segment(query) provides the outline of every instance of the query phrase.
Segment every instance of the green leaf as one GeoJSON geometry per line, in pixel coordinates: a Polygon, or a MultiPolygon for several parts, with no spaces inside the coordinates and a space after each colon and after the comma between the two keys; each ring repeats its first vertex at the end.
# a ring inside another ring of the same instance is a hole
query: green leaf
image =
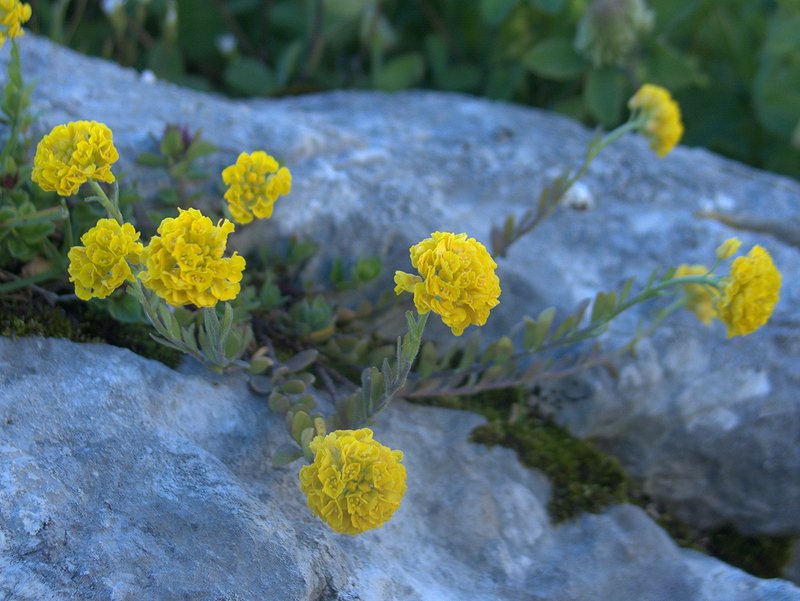
{"type": "Polygon", "coordinates": [[[696,58],[684,55],[677,50],[663,43],[658,42],[652,49],[650,59],[646,64],[648,81],[661,85],[669,89],[673,93],[678,90],[693,85],[706,85],[707,78],[700,69],[696,58]]]}
{"type": "Polygon", "coordinates": [[[779,56],[796,54],[800,45],[800,14],[793,15],[776,15],[771,19],[767,39],[763,51],[772,55],[779,56]]]}
{"type": "Polygon", "coordinates": [[[167,164],[167,159],[160,155],[149,152],[142,152],[136,157],[135,162],[140,165],[154,167],[165,167],[167,164]]]}
{"type": "Polygon", "coordinates": [[[305,392],[306,388],[305,383],[301,380],[296,379],[292,379],[281,383],[279,386],[280,391],[286,394],[301,394],[305,392]]]}
{"type": "Polygon", "coordinates": [[[165,206],[173,207],[177,206],[180,202],[180,197],[178,191],[174,188],[169,187],[160,189],[157,195],[160,202],[165,206]]]}
{"type": "Polygon", "coordinates": [[[533,0],[533,4],[542,11],[549,14],[555,14],[561,11],[564,7],[566,3],[566,0],[533,0]]]}
{"type": "Polygon", "coordinates": [[[201,139],[197,136],[193,141],[187,150],[186,155],[186,160],[191,162],[205,156],[212,155],[218,151],[218,147],[211,143],[201,139]]]}
{"type": "Polygon", "coordinates": [[[313,422],[310,416],[304,411],[299,411],[293,415],[291,422],[291,436],[299,443],[301,442],[301,433],[306,429],[311,427],[313,431],[313,422]]]}
{"type": "Polygon", "coordinates": [[[273,454],[272,459],[272,464],[273,468],[282,467],[302,457],[303,453],[302,449],[290,443],[284,443],[277,448],[273,454]]]}
{"type": "Polygon", "coordinates": [[[29,245],[34,247],[40,245],[47,236],[54,231],[55,227],[52,223],[43,223],[26,226],[20,229],[19,232],[20,237],[29,245]]]}
{"type": "Polygon", "coordinates": [[[161,39],[156,42],[148,52],[148,67],[157,77],[174,81],[181,77],[184,71],[183,57],[180,49],[177,44],[165,39],[161,39]]]}
{"type": "Polygon", "coordinates": [[[307,368],[313,364],[317,359],[320,353],[315,349],[308,349],[296,354],[284,363],[284,367],[291,373],[297,372],[307,368]]]}
{"type": "Polygon", "coordinates": [[[316,429],[312,426],[303,430],[300,435],[300,443],[304,453],[310,453],[310,448],[309,450],[310,443],[316,435],[316,429]]]}
{"type": "Polygon", "coordinates": [[[555,317],[556,311],[555,307],[548,307],[541,312],[535,320],[526,320],[526,326],[524,336],[524,344],[525,348],[534,351],[539,349],[544,342],[555,317]]]}
{"type": "Polygon", "coordinates": [[[442,35],[438,34],[431,34],[426,37],[424,45],[428,63],[435,79],[438,82],[446,71],[448,66],[448,56],[449,56],[447,44],[442,35]]]}
{"type": "Polygon", "coordinates": [[[625,281],[621,290],[619,298],[619,303],[624,303],[628,298],[635,280],[635,278],[631,277],[625,281]]]}
{"type": "Polygon", "coordinates": [[[9,237],[6,244],[9,253],[15,258],[22,261],[30,259],[35,253],[21,238],[9,237]]]}
{"type": "Polygon", "coordinates": [[[286,86],[291,79],[298,66],[301,55],[302,57],[303,45],[302,40],[296,40],[286,46],[278,57],[276,78],[277,82],[280,86],[286,86]]]}
{"type": "Polygon", "coordinates": [[[224,307],[223,319],[220,325],[219,339],[224,342],[228,337],[231,331],[234,316],[234,312],[232,307],[228,302],[223,303],[224,307]]]}
{"type": "Polygon", "coordinates": [[[264,64],[254,59],[246,57],[236,57],[227,66],[224,73],[224,79],[227,86],[234,92],[247,96],[259,96],[266,95],[275,89],[275,78],[271,70],[264,64]]]}
{"type": "Polygon", "coordinates": [[[322,0],[326,11],[329,11],[331,15],[343,19],[354,19],[358,17],[373,4],[374,0],[322,0]]]}
{"type": "Polygon", "coordinates": [[[467,92],[476,90],[481,82],[481,71],[479,67],[473,64],[455,64],[447,68],[441,75],[438,84],[443,90],[467,92]]]}
{"type": "Polygon", "coordinates": [[[523,64],[534,73],[542,77],[558,80],[569,80],[582,74],[587,69],[587,62],[574,50],[571,39],[560,37],[553,37],[543,40],[527,52],[523,59],[523,64]]]}
{"type": "Polygon", "coordinates": [[[120,322],[127,323],[141,323],[146,321],[140,304],[135,297],[128,294],[115,294],[109,299],[108,306],[108,310],[112,317],[120,322]]]}
{"type": "Polygon", "coordinates": [[[482,19],[490,26],[496,26],[501,23],[518,3],[518,0],[481,0],[480,7],[482,19]]]}
{"type": "Polygon", "coordinates": [[[595,119],[608,128],[617,124],[620,120],[623,105],[629,95],[628,82],[624,74],[620,69],[612,67],[603,67],[590,70],[587,77],[584,95],[588,111],[595,119]]]}
{"type": "Polygon", "coordinates": [[[227,0],[225,4],[226,8],[229,10],[231,14],[237,15],[258,9],[261,2],[261,0],[227,0]]]}
{"type": "Polygon", "coordinates": [[[481,341],[479,335],[472,335],[466,342],[462,350],[462,354],[456,369],[457,372],[465,371],[471,368],[474,364],[480,350],[481,341]]]}
{"type": "Polygon", "coordinates": [[[290,405],[288,397],[274,390],[270,395],[268,401],[268,405],[271,410],[277,413],[283,414],[289,411],[290,405]]]}
{"type": "Polygon", "coordinates": [[[160,145],[160,150],[161,154],[167,157],[176,157],[182,153],[184,149],[183,137],[181,131],[175,127],[169,127],[163,136],[160,145]]]}
{"type": "Polygon", "coordinates": [[[378,257],[368,257],[359,259],[353,271],[354,278],[360,283],[370,282],[379,276],[382,268],[382,260],[378,257]]]}
{"type": "Polygon", "coordinates": [[[178,0],[178,39],[181,47],[188,58],[201,61],[218,55],[215,41],[217,36],[227,33],[227,29],[218,12],[210,8],[208,0],[178,0]]]}
{"type": "Polygon", "coordinates": [[[418,83],[424,74],[425,68],[425,64],[422,55],[417,52],[410,52],[394,58],[386,63],[377,73],[375,79],[375,86],[379,89],[387,91],[395,91],[412,87],[418,83]]]}

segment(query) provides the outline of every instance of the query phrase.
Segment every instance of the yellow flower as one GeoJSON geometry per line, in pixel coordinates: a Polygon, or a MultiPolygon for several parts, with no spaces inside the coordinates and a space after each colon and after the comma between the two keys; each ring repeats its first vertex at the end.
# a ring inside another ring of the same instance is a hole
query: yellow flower
{"type": "Polygon", "coordinates": [[[731,257],[737,253],[742,243],[738,238],[733,237],[728,239],[718,246],[716,250],[716,255],[719,260],[725,260],[731,257]]]}
{"type": "Polygon", "coordinates": [[[325,436],[316,436],[309,445],[315,457],[313,463],[301,469],[299,475],[301,489],[306,496],[309,508],[336,532],[353,535],[379,527],[389,520],[400,504],[406,490],[406,469],[400,462],[403,458],[403,451],[393,450],[372,439],[373,432],[367,428],[358,430],[337,430],[325,436]]]}
{"type": "Polygon", "coordinates": [[[199,307],[212,307],[219,301],[231,300],[239,293],[245,259],[235,253],[231,258],[223,258],[228,236],[234,229],[233,224],[224,219],[216,226],[196,209],[180,210],[178,218],[164,218],[158,229],[158,236],[153,237],[144,253],[145,270],[140,274],[141,281],[169,304],[175,306],[193,304],[199,307]]]}
{"type": "Polygon", "coordinates": [[[0,47],[3,46],[8,38],[13,38],[24,35],[22,24],[26,23],[31,17],[32,12],[29,4],[23,3],[18,0],[0,0],[0,47]]]}
{"type": "MultiPolygon", "coordinates": [[[[697,283],[690,283],[683,286],[686,301],[685,305],[687,309],[695,314],[699,321],[707,325],[716,317],[716,311],[713,305],[714,300],[719,294],[717,289],[710,285],[705,285],[697,283]]],[[[679,266],[675,271],[674,278],[697,275],[703,275],[708,273],[708,268],[702,265],[688,265],[684,264],[679,266]]]]}
{"type": "Polygon", "coordinates": [[[719,317],[727,326],[727,338],[752,333],[768,321],[778,301],[781,284],[781,273],[775,266],[770,255],[763,247],[755,245],[746,257],[738,257],[733,261],[730,273],[725,282],[725,286],[716,306],[719,317]]]}
{"type": "Polygon", "coordinates": [[[290,171],[285,167],[279,167],[278,162],[271,156],[262,151],[256,151],[251,154],[241,153],[234,164],[222,170],[223,181],[229,187],[224,196],[228,203],[231,214],[236,222],[243,224],[251,222],[254,218],[263,219],[271,217],[274,203],[279,196],[290,193],[292,180],[290,171]]]}
{"type": "Polygon", "coordinates": [[[469,324],[483,325],[488,318],[490,310],[498,304],[501,291],[495,270],[497,266],[487,250],[481,243],[463,233],[434,232],[430,237],[411,247],[410,252],[412,265],[418,270],[422,277],[416,276],[399,271],[395,274],[395,293],[412,292],[417,311],[421,314],[432,310],[442,317],[444,324],[450,327],[455,336],[460,336],[469,324]]]}
{"type": "Polygon", "coordinates": [[[96,225],[84,234],[80,239],[84,246],[75,246],[70,249],[68,255],[70,263],[68,269],[70,282],[74,282],[76,295],[83,300],[88,300],[93,297],[105,298],[126,281],[134,281],[129,263],[137,264],[144,247],[138,241],[140,235],[129,222],[121,225],[115,220],[106,218],[98,221],[96,225]]]}
{"type": "Polygon", "coordinates": [[[663,157],[670,152],[682,137],[683,131],[680,109],[667,90],[659,86],[648,84],[644,84],[629,101],[628,106],[632,111],[641,113],[645,119],[640,131],[649,139],[651,147],[659,157],[663,157]]]}
{"type": "Polygon", "coordinates": [[[113,143],[111,130],[104,124],[92,121],[78,121],[57,126],[41,140],[37,147],[31,179],[46,191],[54,191],[65,197],[75,194],[81,185],[91,179],[112,183],[116,180],[110,166],[117,161],[119,156],[113,143]]]}

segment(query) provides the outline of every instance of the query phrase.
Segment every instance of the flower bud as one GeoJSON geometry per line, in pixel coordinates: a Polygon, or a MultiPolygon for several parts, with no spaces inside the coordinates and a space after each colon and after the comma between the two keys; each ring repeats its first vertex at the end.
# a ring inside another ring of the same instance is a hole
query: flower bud
{"type": "Polygon", "coordinates": [[[719,260],[724,260],[731,257],[737,253],[742,243],[739,239],[734,237],[728,239],[718,246],[716,250],[716,255],[719,260]]]}

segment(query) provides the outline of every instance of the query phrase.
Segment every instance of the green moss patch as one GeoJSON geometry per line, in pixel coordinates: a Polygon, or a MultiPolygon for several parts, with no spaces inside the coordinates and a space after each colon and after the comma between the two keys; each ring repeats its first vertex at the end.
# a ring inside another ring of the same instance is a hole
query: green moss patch
{"type": "Polygon", "coordinates": [[[475,429],[470,436],[473,442],[489,445],[501,445],[515,450],[523,464],[543,471],[551,481],[552,491],[548,507],[549,514],[555,523],[570,519],[584,512],[597,513],[614,504],[629,503],[639,505],[670,534],[676,544],[706,553],[759,577],[766,578],[780,577],[782,570],[790,559],[791,539],[784,537],[744,536],[730,526],[707,531],[698,530],[679,520],[660,504],[643,493],[625,471],[617,459],[604,453],[589,441],[580,440],[533,410],[527,408],[525,392],[520,389],[510,389],[464,397],[443,397],[415,401],[436,406],[474,411],[487,417],[488,423],[475,429]]]}
{"type": "Polygon", "coordinates": [[[522,390],[511,389],[465,397],[443,397],[431,401],[439,406],[471,410],[486,416],[489,422],[473,431],[472,441],[488,445],[501,445],[514,449],[524,465],[542,470],[548,477],[553,487],[548,509],[552,519],[557,522],[572,518],[585,511],[599,512],[611,505],[629,502],[630,479],[616,459],[599,451],[592,443],[574,437],[552,422],[528,410],[521,410],[524,398],[522,390]]]}
{"type": "Polygon", "coordinates": [[[0,297],[0,335],[10,337],[38,336],[64,338],[78,342],[90,342],[105,343],[125,348],[145,357],[157,360],[172,368],[177,367],[183,357],[180,352],[159,344],[150,337],[151,328],[144,324],[120,323],[104,312],[80,302],[52,306],[35,298],[0,297]]]}

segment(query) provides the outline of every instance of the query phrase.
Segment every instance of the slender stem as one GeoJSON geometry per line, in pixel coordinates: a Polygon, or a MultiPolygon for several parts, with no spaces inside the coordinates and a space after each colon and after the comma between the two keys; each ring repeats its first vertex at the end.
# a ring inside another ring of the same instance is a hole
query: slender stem
{"type": "Polygon", "coordinates": [[[422,337],[430,312],[419,315],[416,332],[406,334],[410,337],[408,347],[402,348],[398,342],[397,372],[389,390],[382,395],[371,411],[365,408],[360,425],[363,425],[387,407],[394,398],[405,386],[409,374],[420,349],[422,337]]]}
{"type": "MultiPolygon", "coordinates": [[[[639,303],[658,296],[665,290],[672,287],[690,284],[706,285],[719,289],[722,285],[722,278],[705,275],[694,275],[692,276],[684,276],[670,279],[648,288],[616,307],[614,311],[604,319],[593,322],[584,328],[575,331],[570,335],[541,346],[534,352],[539,353],[547,352],[582,340],[595,334],[605,325],[625,311],[639,303]]],[[[465,375],[472,373],[478,373],[492,366],[492,363],[481,363],[458,373],[465,375]]],[[[508,361],[512,361],[522,359],[531,355],[531,351],[524,350],[515,353],[509,357],[508,361]]],[[[453,372],[449,370],[443,370],[429,375],[428,379],[446,376],[453,372]]],[[[679,307],[671,305],[664,310],[673,311],[679,307]]]]}
{"type": "Polygon", "coordinates": [[[0,227],[7,228],[23,227],[29,225],[33,225],[43,223],[47,223],[67,218],[68,213],[61,205],[40,210],[30,214],[18,215],[0,223],[0,227]]]}
{"type": "Polygon", "coordinates": [[[29,287],[34,284],[58,277],[62,275],[62,271],[60,267],[51,269],[32,276],[21,278],[7,272],[2,272],[14,278],[12,281],[0,284],[0,294],[9,292],[23,288],[29,287]]]}
{"type": "Polygon", "coordinates": [[[108,213],[110,217],[114,218],[120,225],[124,224],[124,219],[116,203],[112,202],[98,182],[91,178],[88,182],[97,195],[97,199],[101,203],[108,213]]]}
{"type": "Polygon", "coordinates": [[[641,119],[633,119],[623,124],[610,132],[598,141],[590,145],[587,153],[582,164],[579,168],[569,179],[563,189],[562,197],[572,186],[576,182],[586,174],[591,163],[605,148],[621,138],[625,134],[636,130],[640,128],[643,122],[641,119]]]}
{"type": "Polygon", "coordinates": [[[519,227],[514,229],[509,239],[498,239],[499,246],[492,250],[499,256],[505,256],[510,246],[522,237],[532,231],[542,222],[552,214],[574,184],[585,175],[595,157],[599,155],[601,151],[627,133],[639,129],[643,123],[643,118],[637,116],[613,130],[598,140],[594,140],[590,143],[583,161],[579,168],[570,175],[568,171],[552,185],[543,191],[543,199],[535,210],[531,209],[522,216],[519,227]]]}

